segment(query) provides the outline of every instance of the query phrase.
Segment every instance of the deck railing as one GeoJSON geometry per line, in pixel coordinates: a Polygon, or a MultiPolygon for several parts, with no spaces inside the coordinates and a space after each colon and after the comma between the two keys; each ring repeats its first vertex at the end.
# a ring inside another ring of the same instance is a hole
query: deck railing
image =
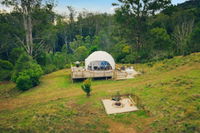
{"type": "Polygon", "coordinates": [[[86,70],[82,67],[73,67],[71,68],[72,74],[71,73],[72,79],[78,79],[93,78],[107,78],[109,77],[117,80],[118,79],[126,79],[128,77],[128,73],[126,71],[112,70],[95,70],[97,71],[86,70]]]}

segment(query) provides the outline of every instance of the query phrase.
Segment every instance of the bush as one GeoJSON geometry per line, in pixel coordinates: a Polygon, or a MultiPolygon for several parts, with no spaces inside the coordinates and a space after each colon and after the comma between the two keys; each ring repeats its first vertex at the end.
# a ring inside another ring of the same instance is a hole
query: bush
{"type": "Polygon", "coordinates": [[[26,73],[30,76],[33,86],[35,86],[39,84],[39,78],[42,76],[43,72],[42,67],[41,69],[40,65],[36,64],[32,64],[30,69],[29,70],[25,70],[25,74],[26,73]]]}
{"type": "Polygon", "coordinates": [[[56,66],[52,64],[51,64],[49,65],[48,65],[44,67],[43,68],[45,74],[51,73],[52,72],[56,70],[57,70],[56,66]]]}
{"type": "Polygon", "coordinates": [[[67,64],[66,63],[65,68],[71,68],[71,64],[67,64]]]}
{"type": "Polygon", "coordinates": [[[10,80],[12,73],[13,67],[12,63],[11,63],[8,61],[4,60],[0,60],[0,81],[9,80],[10,80]]]}
{"type": "Polygon", "coordinates": [[[16,82],[16,80],[19,75],[19,73],[23,71],[31,68],[31,64],[35,63],[31,57],[26,54],[22,54],[18,59],[16,62],[14,69],[14,71],[12,77],[12,81],[15,82],[16,82]]]}
{"type": "Polygon", "coordinates": [[[83,91],[85,92],[87,96],[90,96],[90,92],[92,91],[91,86],[91,81],[92,80],[88,79],[84,81],[82,86],[81,86],[83,91]]]}
{"type": "Polygon", "coordinates": [[[15,83],[16,81],[17,87],[17,88],[24,91],[24,90],[28,90],[28,89],[38,85],[39,83],[39,79],[43,73],[42,68],[41,69],[40,65],[33,63],[31,64],[30,65],[28,69],[25,69],[20,72],[19,72],[12,77],[12,79],[15,83]]]}
{"type": "Polygon", "coordinates": [[[132,53],[128,55],[127,54],[123,60],[122,58],[123,63],[136,63],[139,57],[138,53],[134,52],[135,53],[132,53]]]}
{"type": "Polygon", "coordinates": [[[75,55],[70,55],[63,52],[55,52],[57,53],[52,54],[54,53],[43,53],[38,56],[36,60],[37,60],[38,64],[40,64],[42,67],[45,73],[47,74],[56,70],[66,68],[67,66],[67,68],[69,67],[65,64],[70,64],[71,60],[73,60],[73,58],[71,58],[75,55]]]}
{"type": "Polygon", "coordinates": [[[30,76],[28,75],[22,74],[17,78],[16,85],[17,83],[17,88],[19,88],[19,89],[24,91],[27,90],[33,86],[32,83],[31,79],[30,81],[30,76]]]}
{"type": "Polygon", "coordinates": [[[68,61],[67,56],[65,54],[58,52],[54,54],[53,63],[54,64],[55,64],[57,69],[62,69],[66,66],[65,65],[68,61]]]}

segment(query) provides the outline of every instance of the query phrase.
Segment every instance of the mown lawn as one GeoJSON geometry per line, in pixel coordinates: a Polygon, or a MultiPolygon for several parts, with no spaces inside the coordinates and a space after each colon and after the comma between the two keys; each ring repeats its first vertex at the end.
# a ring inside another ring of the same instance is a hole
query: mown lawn
{"type": "Polygon", "coordinates": [[[87,98],[81,88],[81,82],[77,83],[72,83],[70,79],[70,70],[62,70],[43,76],[40,85],[25,92],[21,92],[15,89],[15,84],[8,82],[0,83],[0,132],[47,132],[92,133],[96,132],[103,133],[111,132],[116,133],[135,133],[133,132],[144,133],[156,132],[165,133],[194,133],[200,132],[200,53],[196,53],[185,57],[178,57],[158,62],[143,64],[137,64],[133,66],[143,74],[134,79],[118,81],[107,80],[93,81],[92,86],[93,91],[91,97],[87,98]],[[114,115],[106,115],[103,107],[101,101],[102,98],[108,97],[116,93],[118,91],[122,94],[130,93],[137,95],[140,99],[139,104],[141,111],[114,115]]]}

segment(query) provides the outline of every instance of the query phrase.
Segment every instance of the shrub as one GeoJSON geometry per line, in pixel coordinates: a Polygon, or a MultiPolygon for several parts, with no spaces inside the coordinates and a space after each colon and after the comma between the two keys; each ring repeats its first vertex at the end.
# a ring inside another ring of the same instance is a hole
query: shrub
{"type": "Polygon", "coordinates": [[[30,69],[29,70],[25,70],[26,73],[30,76],[33,86],[35,86],[39,84],[39,78],[42,76],[43,72],[42,67],[41,69],[40,65],[36,64],[32,64],[30,69]]]}
{"type": "Polygon", "coordinates": [[[19,72],[15,73],[12,78],[13,81],[16,82],[17,86],[17,88],[24,91],[24,90],[28,90],[28,89],[33,87],[39,84],[39,79],[43,73],[42,68],[40,67],[41,66],[35,63],[33,61],[32,64],[29,64],[29,68],[28,69],[24,69],[19,72]]]}
{"type": "Polygon", "coordinates": [[[67,64],[66,63],[65,68],[71,68],[71,64],[67,64]]]}
{"type": "Polygon", "coordinates": [[[0,60],[0,81],[6,80],[10,80],[12,73],[13,67],[12,63],[11,63],[8,61],[4,60],[0,60]]]}
{"type": "Polygon", "coordinates": [[[90,92],[92,91],[91,86],[91,81],[92,80],[88,79],[84,81],[82,86],[81,86],[83,91],[85,92],[87,96],[90,96],[90,92]]]}
{"type": "Polygon", "coordinates": [[[39,83],[39,79],[41,76],[43,72],[42,71],[41,67],[37,64],[33,64],[31,69],[25,70],[19,73],[19,75],[16,80],[17,88],[24,91],[24,90],[28,90],[28,89],[38,85],[39,83]]]}
{"type": "Polygon", "coordinates": [[[31,79],[30,81],[30,76],[28,75],[22,74],[17,78],[16,85],[17,83],[17,88],[19,88],[19,89],[24,91],[27,90],[33,86],[32,83],[31,79]]]}
{"type": "Polygon", "coordinates": [[[55,64],[57,69],[62,69],[66,66],[65,65],[68,61],[67,56],[65,54],[58,52],[54,54],[53,60],[53,64],[55,64]]]}
{"type": "Polygon", "coordinates": [[[126,55],[124,59],[122,59],[123,63],[133,63],[137,62],[137,61],[139,57],[138,53],[134,52],[133,53],[126,55]]]}
{"type": "Polygon", "coordinates": [[[43,68],[45,74],[51,73],[52,72],[56,70],[57,70],[56,66],[52,64],[51,64],[49,65],[48,65],[44,67],[43,68]]]}
{"type": "Polygon", "coordinates": [[[70,55],[63,52],[55,52],[57,53],[52,54],[54,53],[43,53],[39,55],[36,59],[38,64],[40,64],[42,67],[45,73],[49,73],[59,69],[62,69],[67,67],[67,68],[71,65],[67,66],[66,64],[71,64],[69,63],[73,60],[73,56],[75,55],[70,55]]]}
{"type": "Polygon", "coordinates": [[[19,73],[23,71],[31,68],[31,64],[35,63],[31,57],[26,54],[22,54],[18,59],[16,62],[14,69],[14,71],[12,77],[12,81],[15,82],[16,82],[16,80],[19,75],[19,73]]]}

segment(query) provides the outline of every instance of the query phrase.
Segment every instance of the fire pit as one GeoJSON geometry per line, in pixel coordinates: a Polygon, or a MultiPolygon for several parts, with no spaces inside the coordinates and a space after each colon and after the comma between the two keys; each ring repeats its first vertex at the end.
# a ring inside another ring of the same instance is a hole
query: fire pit
{"type": "Polygon", "coordinates": [[[132,102],[129,98],[121,98],[121,100],[119,101],[115,101],[111,99],[103,99],[102,101],[105,108],[106,113],[109,114],[123,113],[128,112],[137,111],[138,109],[132,102]]]}
{"type": "Polygon", "coordinates": [[[116,108],[123,108],[123,104],[119,101],[117,101],[113,103],[112,106],[116,108]]]}
{"type": "Polygon", "coordinates": [[[115,96],[112,97],[112,100],[115,101],[112,105],[114,107],[118,108],[122,108],[123,106],[124,105],[120,102],[121,98],[120,93],[118,91],[115,96]]]}

